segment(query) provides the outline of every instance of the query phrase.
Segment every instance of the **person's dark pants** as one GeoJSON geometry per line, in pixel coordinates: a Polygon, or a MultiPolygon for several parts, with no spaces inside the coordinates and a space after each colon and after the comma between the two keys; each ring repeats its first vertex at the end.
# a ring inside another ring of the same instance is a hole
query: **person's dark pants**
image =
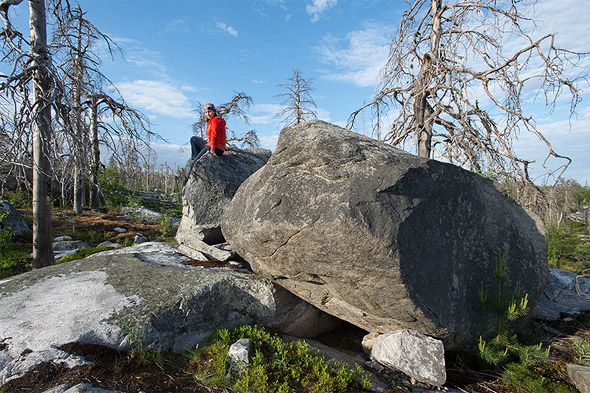
{"type": "MultiPolygon", "coordinates": [[[[209,151],[210,149],[206,144],[205,140],[197,136],[193,136],[190,140],[191,148],[191,160],[197,160],[203,155],[209,151]]],[[[222,156],[224,153],[224,151],[215,147],[215,154],[218,156],[222,156]]]]}

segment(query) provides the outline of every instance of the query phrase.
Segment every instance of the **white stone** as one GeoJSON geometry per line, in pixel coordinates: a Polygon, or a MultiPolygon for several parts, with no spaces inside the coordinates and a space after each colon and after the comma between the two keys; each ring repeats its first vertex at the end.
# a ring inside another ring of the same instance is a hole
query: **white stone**
{"type": "Polygon", "coordinates": [[[374,339],[371,354],[371,358],[387,367],[393,368],[402,372],[418,381],[437,386],[443,386],[446,380],[446,375],[444,355],[444,347],[442,341],[424,335],[420,333],[407,330],[403,330],[381,335],[374,339]]]}
{"type": "Polygon", "coordinates": [[[228,353],[229,371],[235,375],[241,374],[250,365],[249,358],[249,354],[251,350],[252,345],[251,340],[246,338],[242,338],[230,346],[228,353]]]}
{"type": "Polygon", "coordinates": [[[137,244],[143,243],[148,241],[148,239],[145,235],[138,233],[140,234],[136,234],[136,235],[134,238],[134,243],[137,244]]]}

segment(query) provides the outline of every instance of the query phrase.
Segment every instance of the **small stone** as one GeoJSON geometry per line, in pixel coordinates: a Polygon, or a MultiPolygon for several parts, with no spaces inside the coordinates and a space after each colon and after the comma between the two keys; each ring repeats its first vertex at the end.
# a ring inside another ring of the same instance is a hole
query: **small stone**
{"type": "Polygon", "coordinates": [[[98,244],[97,247],[104,247],[113,249],[117,249],[122,247],[122,245],[120,244],[108,241],[105,241],[98,244]]]}
{"type": "Polygon", "coordinates": [[[250,339],[242,338],[230,346],[228,353],[229,369],[231,374],[235,375],[239,375],[246,370],[249,365],[249,354],[251,350],[252,344],[250,339]]]}
{"type": "Polygon", "coordinates": [[[134,238],[134,244],[138,244],[143,243],[148,241],[148,238],[144,235],[140,233],[138,233],[134,238]]]}
{"type": "Polygon", "coordinates": [[[114,229],[113,227],[113,231],[119,233],[124,233],[128,231],[124,228],[119,227],[115,227],[114,229]]]}

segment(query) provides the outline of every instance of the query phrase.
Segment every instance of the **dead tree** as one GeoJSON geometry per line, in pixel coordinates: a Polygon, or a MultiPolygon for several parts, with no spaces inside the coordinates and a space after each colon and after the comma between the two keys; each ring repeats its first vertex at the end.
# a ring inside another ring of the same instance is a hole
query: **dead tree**
{"type": "Polygon", "coordinates": [[[307,120],[317,118],[317,114],[315,110],[317,107],[312,95],[314,90],[311,80],[303,78],[302,74],[298,69],[294,69],[287,82],[278,86],[285,91],[277,96],[281,99],[281,103],[285,107],[275,116],[282,119],[281,124],[286,127],[299,124],[307,120]]]}
{"type": "Polygon", "coordinates": [[[21,33],[13,29],[8,16],[10,6],[19,5],[23,0],[3,0],[0,4],[0,15],[5,24],[1,36],[3,40],[4,61],[11,60],[11,69],[10,74],[1,76],[0,93],[15,104],[16,112],[21,113],[14,129],[20,129],[32,126],[32,170],[33,254],[33,267],[38,268],[50,265],[54,262],[52,247],[50,190],[51,178],[51,168],[49,158],[52,134],[51,123],[51,109],[56,91],[52,79],[53,72],[47,44],[47,25],[45,0],[29,0],[29,17],[30,39],[27,43],[21,33]],[[28,44],[28,51],[24,48],[28,44]]]}
{"type": "Polygon", "coordinates": [[[82,205],[82,185],[89,182],[89,195],[90,207],[98,208],[100,188],[98,181],[98,174],[100,167],[100,144],[104,146],[116,157],[122,149],[129,147],[140,149],[150,151],[148,139],[152,137],[161,138],[150,130],[150,123],[143,114],[127,105],[114,85],[100,70],[101,61],[94,51],[98,41],[103,42],[112,58],[120,49],[115,42],[85,18],[85,13],[78,5],[72,9],[66,1],[56,14],[57,26],[53,41],[53,45],[61,61],[59,68],[68,87],[66,94],[60,102],[66,131],[69,132],[70,154],[74,157],[73,174],[74,184],[73,209],[76,213],[80,212],[82,205]],[[107,95],[105,86],[120,96],[107,95]],[[133,139],[132,144],[122,139],[133,139]],[[109,125],[105,119],[111,120],[109,125]]]}
{"type": "Polygon", "coordinates": [[[395,145],[416,144],[418,156],[441,159],[489,176],[519,180],[523,184],[533,184],[528,171],[531,161],[519,156],[513,148],[514,139],[522,132],[532,133],[547,146],[547,160],[552,157],[562,160],[562,165],[550,172],[558,177],[572,160],[557,153],[539,129],[531,116],[525,112],[523,94],[530,88],[535,89],[551,109],[562,94],[569,94],[572,114],[580,100],[580,92],[577,86],[583,75],[567,72],[580,64],[586,54],[569,51],[556,46],[554,34],[535,36],[524,28],[534,22],[523,14],[524,4],[518,0],[497,1],[493,0],[412,0],[403,16],[391,47],[388,61],[382,72],[381,84],[373,100],[351,114],[348,128],[354,127],[357,115],[370,108],[375,118],[374,129],[379,136],[387,112],[391,113],[384,139],[395,145]]]}

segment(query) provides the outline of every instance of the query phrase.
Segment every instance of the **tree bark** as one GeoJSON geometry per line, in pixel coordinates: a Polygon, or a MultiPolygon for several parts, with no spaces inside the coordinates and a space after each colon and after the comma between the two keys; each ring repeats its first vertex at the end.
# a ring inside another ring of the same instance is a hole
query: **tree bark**
{"type": "Polygon", "coordinates": [[[90,204],[93,209],[97,209],[99,206],[99,188],[98,175],[100,164],[100,155],[98,131],[98,103],[95,97],[92,96],[90,106],[90,129],[92,141],[93,158],[92,162],[91,171],[90,198],[90,204]]]}
{"type": "Polygon", "coordinates": [[[33,268],[39,268],[54,264],[51,233],[50,174],[49,151],[51,139],[51,109],[49,95],[51,86],[48,69],[49,61],[47,42],[45,4],[45,0],[29,0],[30,20],[31,56],[36,67],[32,77],[33,83],[34,107],[36,108],[33,127],[33,268]]]}
{"type": "Polygon", "coordinates": [[[417,131],[418,153],[420,157],[430,158],[432,147],[433,121],[432,114],[432,109],[428,102],[430,95],[429,86],[432,81],[433,76],[431,70],[433,59],[437,59],[439,55],[439,51],[441,32],[442,0],[432,0],[431,4],[432,22],[432,28],[430,36],[430,53],[425,56],[422,63],[421,68],[414,91],[415,91],[414,111],[415,115],[415,126],[417,131]]]}
{"type": "Polygon", "coordinates": [[[73,94],[73,114],[72,123],[74,127],[75,144],[74,167],[73,212],[78,215],[82,209],[84,190],[83,184],[84,178],[84,173],[83,164],[85,147],[82,126],[82,110],[81,106],[82,74],[82,26],[81,19],[78,19],[78,24],[76,34],[76,54],[74,59],[73,84],[72,82],[73,94]]]}

